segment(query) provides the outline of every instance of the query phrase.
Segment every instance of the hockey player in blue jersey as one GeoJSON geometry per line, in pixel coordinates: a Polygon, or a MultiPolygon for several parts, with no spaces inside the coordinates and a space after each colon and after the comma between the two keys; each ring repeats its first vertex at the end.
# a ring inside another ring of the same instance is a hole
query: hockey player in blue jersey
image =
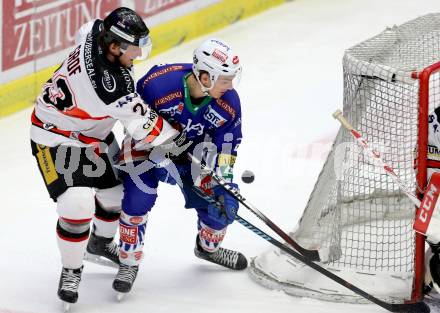
{"type": "Polygon", "coordinates": [[[220,246],[226,232],[227,226],[233,222],[239,205],[237,201],[220,186],[211,181],[209,176],[197,171],[186,157],[188,151],[199,159],[204,155],[212,167],[234,188],[239,188],[233,181],[233,167],[237,154],[237,149],[242,139],[240,98],[234,88],[239,81],[241,74],[241,67],[238,57],[226,43],[217,39],[209,39],[194,51],[192,64],[188,63],[161,65],[155,66],[137,82],[137,91],[146,102],[165,120],[181,133],[172,144],[181,151],[171,153],[172,159],[159,157],[164,155],[155,151],[136,150],[136,141],[126,137],[123,144],[121,168],[126,172],[123,176],[124,193],[120,223],[120,267],[112,288],[121,293],[129,292],[136,277],[142,256],[148,212],[152,209],[157,197],[156,190],[160,181],[172,184],[178,182],[185,199],[185,208],[194,208],[198,216],[198,229],[194,251],[196,256],[234,270],[244,270],[247,266],[247,261],[244,255],[238,252],[226,249],[220,246]],[[223,208],[222,212],[199,196],[192,190],[192,185],[196,185],[219,201],[223,208]],[[136,168],[135,173],[126,168],[136,168]],[[141,165],[148,165],[140,172],[141,165]]]}

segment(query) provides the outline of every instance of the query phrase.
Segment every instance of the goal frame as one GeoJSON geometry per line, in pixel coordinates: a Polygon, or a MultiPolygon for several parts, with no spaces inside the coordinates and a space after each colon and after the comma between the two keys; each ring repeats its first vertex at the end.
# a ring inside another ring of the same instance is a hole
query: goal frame
{"type": "MultiPolygon", "coordinates": [[[[427,185],[427,168],[428,132],[429,96],[430,98],[430,79],[432,75],[440,71],[440,61],[427,67],[421,71],[412,73],[412,79],[419,79],[419,114],[418,119],[419,123],[418,132],[418,143],[416,163],[415,165],[417,170],[416,176],[417,184],[416,194],[420,200],[423,198],[423,194],[427,185]]],[[[417,232],[415,236],[414,269],[414,278],[411,301],[418,301],[423,299],[424,268],[425,242],[425,238],[426,237],[417,232]]]]}

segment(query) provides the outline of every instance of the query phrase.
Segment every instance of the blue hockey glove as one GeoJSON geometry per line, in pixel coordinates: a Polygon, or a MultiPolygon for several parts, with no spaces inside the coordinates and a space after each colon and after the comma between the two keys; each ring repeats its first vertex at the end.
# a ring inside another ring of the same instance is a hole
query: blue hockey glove
{"type": "MultiPolygon", "coordinates": [[[[208,213],[210,217],[218,222],[226,225],[232,223],[235,219],[237,211],[238,211],[239,205],[238,201],[221,186],[219,184],[213,188],[213,192],[215,200],[219,202],[222,207],[220,210],[217,206],[213,204],[208,205],[208,213]]],[[[234,183],[228,183],[228,185],[235,189],[238,189],[238,185],[234,183]]]]}

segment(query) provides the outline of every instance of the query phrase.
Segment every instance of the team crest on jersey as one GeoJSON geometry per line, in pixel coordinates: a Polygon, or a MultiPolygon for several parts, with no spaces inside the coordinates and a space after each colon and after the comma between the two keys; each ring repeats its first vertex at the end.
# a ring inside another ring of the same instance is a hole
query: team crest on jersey
{"type": "Polygon", "coordinates": [[[210,123],[217,128],[222,126],[226,121],[226,119],[224,118],[216,111],[210,106],[209,105],[204,115],[204,118],[210,123]]]}
{"type": "Polygon", "coordinates": [[[174,117],[176,115],[181,115],[182,112],[184,108],[184,105],[181,101],[178,105],[174,106],[171,107],[166,109],[161,109],[157,111],[160,113],[161,113],[169,115],[170,117],[174,117]]]}

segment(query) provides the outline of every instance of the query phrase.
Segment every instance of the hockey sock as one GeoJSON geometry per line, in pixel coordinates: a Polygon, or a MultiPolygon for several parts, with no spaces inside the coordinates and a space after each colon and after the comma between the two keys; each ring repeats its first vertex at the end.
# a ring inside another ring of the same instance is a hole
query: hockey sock
{"type": "Polygon", "coordinates": [[[132,266],[140,264],[143,254],[144,239],[146,227],[147,226],[148,214],[141,216],[132,216],[122,212],[119,220],[120,240],[120,262],[124,264],[132,266]]]}
{"type": "Polygon", "coordinates": [[[220,247],[222,241],[223,241],[226,231],[226,227],[220,230],[216,230],[206,225],[202,222],[199,220],[198,224],[199,238],[199,242],[201,247],[206,251],[211,253],[217,251],[220,247]]]}
{"type": "Polygon", "coordinates": [[[67,221],[60,217],[57,224],[57,240],[62,260],[62,264],[64,268],[73,269],[81,268],[88,241],[90,229],[90,220],[84,221],[73,221],[71,220],[67,221]]]}
{"type": "Polygon", "coordinates": [[[114,212],[105,210],[100,204],[97,199],[95,200],[96,208],[94,217],[93,222],[94,223],[93,232],[98,236],[108,238],[114,238],[118,227],[119,223],[120,212],[114,212]]]}

